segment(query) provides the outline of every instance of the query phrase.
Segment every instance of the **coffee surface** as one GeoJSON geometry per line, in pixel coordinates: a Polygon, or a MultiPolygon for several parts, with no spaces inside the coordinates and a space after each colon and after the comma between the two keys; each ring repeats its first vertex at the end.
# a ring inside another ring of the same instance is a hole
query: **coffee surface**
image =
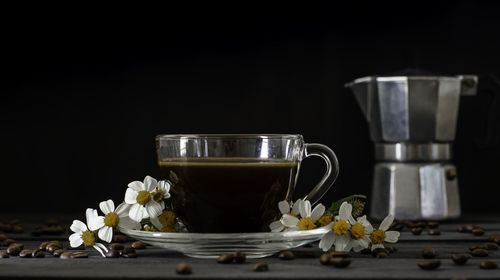
{"type": "Polygon", "coordinates": [[[163,179],[178,180],[171,189],[174,210],[186,226],[190,232],[269,232],[269,223],[279,218],[278,202],[291,197],[295,186],[298,163],[287,161],[261,161],[247,158],[227,159],[208,158],[208,159],[196,159],[164,161],[159,163],[163,179]]]}

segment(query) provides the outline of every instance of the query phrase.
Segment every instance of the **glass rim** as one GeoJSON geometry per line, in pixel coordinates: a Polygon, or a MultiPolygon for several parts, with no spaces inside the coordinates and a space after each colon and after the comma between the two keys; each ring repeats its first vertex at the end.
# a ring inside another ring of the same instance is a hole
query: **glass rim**
{"type": "Polygon", "coordinates": [[[155,137],[156,140],[170,140],[191,139],[299,139],[303,140],[303,136],[299,134],[160,134],[155,137]]]}

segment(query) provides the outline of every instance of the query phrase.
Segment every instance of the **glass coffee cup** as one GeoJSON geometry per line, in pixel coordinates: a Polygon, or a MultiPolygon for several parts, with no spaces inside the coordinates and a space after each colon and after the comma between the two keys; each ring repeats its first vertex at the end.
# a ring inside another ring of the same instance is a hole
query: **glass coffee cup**
{"type": "Polygon", "coordinates": [[[301,161],[308,156],[320,156],[326,163],[326,172],[320,181],[305,198],[313,204],[319,201],[336,180],[339,170],[338,161],[334,152],[325,145],[304,143],[302,135],[276,134],[230,134],[226,135],[200,134],[198,135],[157,135],[156,140],[157,155],[162,179],[172,182],[171,194],[174,211],[190,232],[207,233],[263,232],[269,232],[269,224],[280,217],[278,202],[284,200],[291,201],[299,173],[301,161]]]}

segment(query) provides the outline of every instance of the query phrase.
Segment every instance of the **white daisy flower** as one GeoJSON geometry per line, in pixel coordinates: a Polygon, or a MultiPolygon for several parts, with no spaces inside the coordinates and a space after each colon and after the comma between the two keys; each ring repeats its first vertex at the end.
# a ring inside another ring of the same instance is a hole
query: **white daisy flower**
{"type": "Polygon", "coordinates": [[[74,220],[70,228],[74,233],[69,237],[70,245],[73,247],[78,247],[83,244],[85,246],[91,246],[95,248],[102,256],[105,256],[103,252],[108,252],[107,248],[103,244],[95,242],[96,237],[95,236],[94,231],[98,230],[104,226],[104,217],[98,215],[97,210],[88,208],[86,211],[86,224],[78,220],[74,220]]]}
{"type": "Polygon", "coordinates": [[[152,194],[153,200],[159,203],[161,203],[160,204],[163,210],[165,208],[164,199],[168,199],[171,196],[169,192],[171,187],[171,183],[165,180],[160,180],[159,182],[158,180],[158,185],[154,192],[152,194]]]}
{"type": "Polygon", "coordinates": [[[106,201],[102,201],[99,205],[101,211],[105,214],[104,219],[104,226],[99,229],[98,233],[98,237],[102,240],[109,243],[112,241],[113,233],[113,228],[119,225],[126,228],[135,229],[140,229],[140,223],[133,220],[128,216],[130,205],[125,203],[121,203],[116,209],[113,201],[110,199],[106,201]]]}
{"type": "Polygon", "coordinates": [[[335,251],[345,251],[348,244],[351,238],[351,235],[349,231],[351,227],[355,222],[355,221],[352,215],[352,205],[346,202],[343,202],[340,207],[339,212],[339,216],[335,217],[335,221],[331,223],[332,230],[323,236],[324,237],[320,240],[319,247],[324,251],[328,251],[334,244],[335,248],[335,251]]]}
{"type": "Polygon", "coordinates": [[[287,229],[282,222],[283,214],[284,215],[290,215],[296,217],[299,213],[299,206],[302,201],[301,199],[298,199],[295,203],[291,202],[292,203],[288,203],[288,201],[281,201],[278,203],[278,207],[282,215],[282,219],[272,222],[269,226],[271,230],[271,232],[280,232],[287,229]]]}
{"type": "Polygon", "coordinates": [[[356,253],[368,247],[370,243],[370,235],[373,231],[373,227],[367,219],[365,215],[357,219],[357,221],[349,228],[351,238],[349,242],[346,246],[345,251],[350,251],[351,247],[356,253]]]}
{"type": "Polygon", "coordinates": [[[136,181],[132,182],[128,184],[128,188],[125,195],[125,202],[131,205],[129,212],[129,217],[136,222],[140,222],[144,218],[152,217],[156,217],[161,214],[164,207],[163,205],[154,200],[153,195],[158,186],[157,180],[149,176],[145,176],[144,182],[136,181]]]}
{"type": "Polygon", "coordinates": [[[387,231],[392,223],[394,219],[393,215],[389,214],[381,223],[379,227],[379,229],[373,231],[370,236],[371,244],[372,244],[371,249],[373,250],[377,248],[384,248],[384,247],[383,243],[386,242],[391,243],[395,243],[397,242],[400,235],[400,232],[396,231],[387,231]]]}
{"type": "Polygon", "coordinates": [[[287,214],[283,215],[282,221],[283,225],[289,228],[297,228],[300,230],[310,230],[316,228],[316,221],[322,216],[326,209],[325,206],[320,203],[311,211],[311,204],[309,200],[304,200],[299,203],[299,207],[300,219],[291,215],[287,214]]]}

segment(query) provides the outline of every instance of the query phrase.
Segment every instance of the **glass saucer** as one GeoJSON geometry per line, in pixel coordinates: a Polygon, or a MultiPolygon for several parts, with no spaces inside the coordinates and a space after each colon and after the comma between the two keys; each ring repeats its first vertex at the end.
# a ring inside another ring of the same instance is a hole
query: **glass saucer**
{"type": "Polygon", "coordinates": [[[320,239],[330,230],[326,227],[323,227],[311,230],[299,231],[250,233],[197,233],[181,232],[177,233],[161,232],[152,232],[130,229],[119,227],[119,230],[130,237],[147,243],[154,246],[178,251],[188,256],[196,258],[216,258],[223,254],[233,253],[237,250],[244,252],[248,258],[260,258],[270,256],[280,251],[298,247],[320,239]]]}

